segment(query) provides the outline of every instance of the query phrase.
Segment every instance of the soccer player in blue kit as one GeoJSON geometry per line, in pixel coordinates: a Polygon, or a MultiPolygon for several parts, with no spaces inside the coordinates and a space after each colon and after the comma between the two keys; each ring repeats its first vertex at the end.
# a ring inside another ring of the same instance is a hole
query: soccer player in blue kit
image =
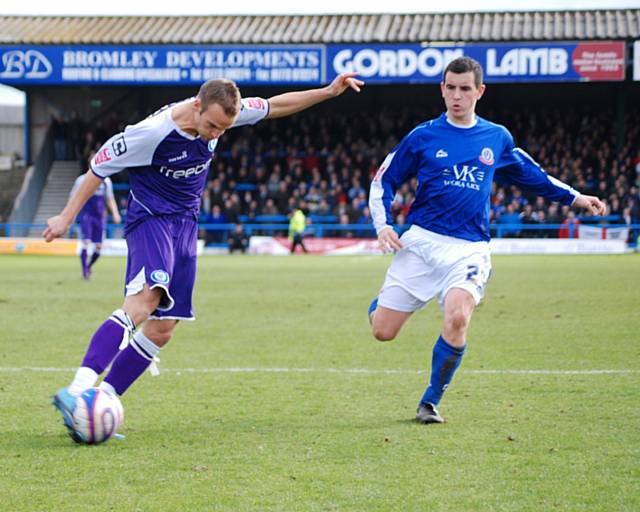
{"type": "MultiPolygon", "coordinates": [[[[90,279],[92,267],[100,257],[105,225],[105,204],[110,209],[114,224],[120,224],[121,219],[114,196],[112,184],[110,178],[105,178],[81,209],[78,218],[80,225],[82,237],[82,245],[80,255],[83,279],[90,279]],[[88,251],[91,243],[93,243],[93,252],[89,260],[88,251]]],[[[87,175],[82,173],[76,180],[70,193],[70,198],[74,195],[87,175]]]]}
{"type": "Polygon", "coordinates": [[[459,57],[445,68],[440,90],[447,110],[441,116],[418,125],[386,157],[371,184],[369,203],[381,250],[395,253],[379,294],[370,305],[369,314],[374,337],[381,341],[393,340],[412,313],[422,308],[436,296],[444,315],[441,334],[433,348],[430,380],[417,409],[416,420],[421,423],[444,423],[436,408],[462,360],[467,344],[466,336],[473,310],[482,299],[491,271],[489,244],[489,204],[492,182],[495,178],[524,188],[547,199],[587,210],[592,215],[602,215],[606,208],[597,197],[584,195],[545,173],[527,153],[516,147],[509,130],[475,115],[475,106],[485,91],[482,68],[478,62],[468,57],[459,57]],[[417,188],[407,221],[412,226],[401,237],[394,231],[390,205],[400,184],[417,177],[417,188]]]}
{"type": "Polygon", "coordinates": [[[192,295],[196,274],[197,222],[201,199],[207,180],[208,171],[219,138],[227,129],[258,122],[263,119],[284,117],[341,94],[349,87],[358,92],[363,84],[354,73],[343,73],[324,88],[284,93],[266,100],[261,98],[241,98],[237,86],[230,80],[210,80],[202,85],[197,96],[166,107],[108,140],[94,157],[81,185],[60,214],[49,219],[43,235],[48,242],[62,235],[85,203],[108,176],[129,169],[130,191],[125,229],[128,250],[124,304],[107,318],[94,333],[81,365],[70,385],[58,391],[52,401],[60,413],[71,437],[76,441],[82,441],[80,434],[74,430],[72,419],[76,398],[86,389],[95,385],[100,375],[111,365],[99,388],[121,396],[152,363],[161,349],[170,339],[179,320],[193,320],[192,295]]]}

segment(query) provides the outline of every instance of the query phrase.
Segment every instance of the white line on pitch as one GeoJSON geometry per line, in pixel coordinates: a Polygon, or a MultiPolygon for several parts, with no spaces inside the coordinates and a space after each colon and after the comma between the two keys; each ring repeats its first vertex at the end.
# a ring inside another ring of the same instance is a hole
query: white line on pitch
{"type": "MultiPolygon", "coordinates": [[[[198,368],[167,368],[161,367],[161,371],[174,374],[189,373],[318,373],[381,375],[379,374],[398,374],[403,375],[424,374],[427,370],[395,369],[342,368],[297,368],[275,367],[242,367],[198,368]]],[[[576,370],[484,370],[462,369],[460,373],[475,375],[606,375],[632,374],[640,373],[640,370],[622,369],[576,370]]],[[[40,367],[0,367],[0,373],[38,372],[43,373],[51,372],[66,373],[74,372],[76,368],[40,367]]]]}

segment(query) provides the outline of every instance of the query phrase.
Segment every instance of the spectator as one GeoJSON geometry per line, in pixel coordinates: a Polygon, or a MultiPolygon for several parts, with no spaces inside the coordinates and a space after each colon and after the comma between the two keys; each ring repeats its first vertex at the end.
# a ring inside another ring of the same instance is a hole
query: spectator
{"type": "MultiPolygon", "coordinates": [[[[221,206],[231,223],[242,215],[285,215],[301,199],[307,198],[310,211],[318,215],[350,215],[349,224],[358,223],[362,213],[356,210],[354,198],[361,200],[359,210],[367,203],[368,182],[376,175],[381,158],[398,142],[392,134],[414,126],[419,119],[438,114],[427,110],[392,109],[383,107],[373,119],[366,112],[340,116],[318,111],[312,115],[302,115],[294,121],[281,120],[276,124],[252,127],[228,133],[225,150],[220,152],[211,167],[209,184],[202,205],[202,212],[210,212],[214,204],[221,206]],[[253,185],[257,188],[248,194],[235,192],[236,184],[253,185]],[[270,141],[265,144],[251,144],[251,140],[270,141]],[[273,141],[287,140],[286,145],[273,141]],[[272,198],[275,210],[268,201],[272,198]],[[359,125],[356,131],[350,125],[359,125]]],[[[631,217],[637,221],[640,217],[640,199],[637,186],[640,182],[640,131],[635,120],[640,116],[635,108],[626,114],[625,139],[620,147],[612,143],[620,129],[614,116],[590,112],[587,105],[578,112],[560,105],[547,109],[499,110],[496,121],[514,126],[514,136],[549,173],[579,189],[608,198],[611,215],[621,215],[625,207],[631,207],[631,217]]],[[[89,152],[127,123],[115,110],[106,114],[104,124],[96,123],[91,126],[74,113],[68,114],[69,123],[63,121],[63,115],[52,117],[52,128],[57,140],[57,156],[79,158],[82,170],[87,169],[89,152]]],[[[525,205],[531,200],[534,204],[531,214],[524,213],[523,221],[528,222],[544,213],[548,224],[560,224],[567,216],[557,208],[522,194],[518,188],[494,185],[491,201],[491,223],[505,224],[505,219],[526,211],[525,205]],[[509,213],[506,206],[515,202],[515,209],[509,213]]],[[[406,214],[413,200],[417,184],[415,180],[399,189],[394,200],[393,215],[406,214]]],[[[541,229],[526,229],[527,236],[542,235],[541,229]]]]}
{"type": "Polygon", "coordinates": [[[203,221],[207,224],[211,224],[216,225],[211,228],[205,230],[204,236],[206,245],[223,243],[225,232],[221,229],[216,229],[217,226],[226,224],[228,221],[219,204],[214,204],[211,208],[210,213],[204,217],[203,221]]]}
{"type": "MultiPolygon", "coordinates": [[[[536,214],[533,210],[532,204],[525,204],[523,212],[519,216],[519,223],[526,225],[537,225],[539,222],[536,214]]],[[[522,236],[525,238],[533,238],[537,237],[538,229],[524,229],[522,232],[522,236]]]]}
{"type": "Polygon", "coordinates": [[[506,207],[506,212],[501,215],[498,220],[498,224],[503,224],[509,226],[498,230],[498,237],[503,237],[507,238],[512,237],[520,237],[520,230],[510,226],[520,224],[520,216],[517,212],[516,206],[517,202],[512,202],[506,207]]]}
{"type": "Polygon", "coordinates": [[[576,217],[574,211],[569,211],[566,219],[562,223],[562,227],[559,231],[559,238],[567,239],[568,238],[579,238],[579,227],[580,221],[576,217]]]}
{"type": "Polygon", "coordinates": [[[269,197],[266,201],[264,208],[262,210],[262,215],[264,215],[275,216],[279,214],[278,208],[277,208],[273,199],[269,197]]]}
{"type": "Polygon", "coordinates": [[[299,245],[306,254],[308,252],[304,242],[304,234],[307,222],[306,216],[303,210],[305,203],[301,203],[292,213],[289,225],[289,240],[291,243],[290,253],[294,254],[297,246],[299,245]]]}
{"type": "Polygon", "coordinates": [[[54,156],[55,160],[67,160],[67,142],[66,125],[60,116],[56,115],[51,115],[51,131],[54,143],[54,156]]]}
{"type": "Polygon", "coordinates": [[[240,251],[243,255],[249,247],[250,243],[250,239],[249,235],[245,232],[242,224],[236,223],[234,226],[233,230],[229,233],[227,241],[228,242],[229,252],[231,254],[235,251],[240,251]]]}

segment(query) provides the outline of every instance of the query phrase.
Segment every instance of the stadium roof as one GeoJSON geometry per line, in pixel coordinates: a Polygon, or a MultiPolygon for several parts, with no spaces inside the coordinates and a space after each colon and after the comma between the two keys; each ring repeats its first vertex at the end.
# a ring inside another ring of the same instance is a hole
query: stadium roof
{"type": "Polygon", "coordinates": [[[640,38],[640,9],[582,11],[418,14],[254,16],[218,16],[70,17],[24,16],[0,16],[0,44],[273,44],[374,43],[456,41],[484,42],[493,41],[597,40],[640,38]]]}

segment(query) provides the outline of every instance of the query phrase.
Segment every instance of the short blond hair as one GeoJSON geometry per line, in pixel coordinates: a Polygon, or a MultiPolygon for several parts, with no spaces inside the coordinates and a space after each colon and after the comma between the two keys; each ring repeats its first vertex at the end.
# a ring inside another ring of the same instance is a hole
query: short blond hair
{"type": "Polygon", "coordinates": [[[227,79],[210,80],[202,84],[197,96],[201,103],[201,112],[206,111],[211,104],[216,104],[220,105],[227,116],[233,117],[238,114],[240,106],[240,92],[235,82],[227,79]]]}

